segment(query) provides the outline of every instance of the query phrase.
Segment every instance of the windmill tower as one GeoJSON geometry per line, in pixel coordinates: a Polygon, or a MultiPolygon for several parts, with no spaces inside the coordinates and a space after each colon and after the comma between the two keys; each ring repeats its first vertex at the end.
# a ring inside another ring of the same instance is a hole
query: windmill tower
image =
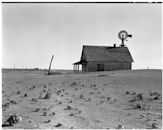
{"type": "Polygon", "coordinates": [[[130,37],[131,39],[132,35],[127,33],[127,31],[123,30],[119,32],[118,35],[119,39],[121,39],[121,45],[119,46],[124,47],[125,46],[124,41],[127,41],[127,38],[130,37]]]}

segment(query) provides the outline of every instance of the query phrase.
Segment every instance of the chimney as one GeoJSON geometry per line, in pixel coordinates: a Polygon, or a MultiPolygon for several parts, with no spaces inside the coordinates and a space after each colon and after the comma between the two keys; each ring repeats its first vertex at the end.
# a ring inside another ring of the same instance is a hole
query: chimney
{"type": "Polygon", "coordinates": [[[116,48],[116,44],[114,44],[114,48],[116,48]]]}

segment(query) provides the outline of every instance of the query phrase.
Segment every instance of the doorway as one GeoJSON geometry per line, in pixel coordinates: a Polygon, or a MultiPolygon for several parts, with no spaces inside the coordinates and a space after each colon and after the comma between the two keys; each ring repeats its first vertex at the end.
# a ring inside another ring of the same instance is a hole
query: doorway
{"type": "Polygon", "coordinates": [[[97,64],[97,71],[104,71],[104,64],[97,64]]]}

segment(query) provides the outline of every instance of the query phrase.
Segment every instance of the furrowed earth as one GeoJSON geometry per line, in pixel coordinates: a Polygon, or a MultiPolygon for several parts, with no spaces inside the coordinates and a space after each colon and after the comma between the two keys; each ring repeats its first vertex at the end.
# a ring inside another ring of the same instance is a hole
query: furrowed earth
{"type": "Polygon", "coordinates": [[[2,70],[2,125],[11,115],[15,114],[21,116],[23,120],[12,126],[6,125],[2,127],[5,129],[17,128],[27,129],[40,129],[57,129],[95,129],[116,129],[119,125],[124,126],[125,129],[133,129],[162,128],[162,70],[136,70],[114,71],[83,73],[74,74],[72,71],[62,71],[55,73],[52,75],[46,75],[45,72],[40,70],[36,71],[2,70]]]}

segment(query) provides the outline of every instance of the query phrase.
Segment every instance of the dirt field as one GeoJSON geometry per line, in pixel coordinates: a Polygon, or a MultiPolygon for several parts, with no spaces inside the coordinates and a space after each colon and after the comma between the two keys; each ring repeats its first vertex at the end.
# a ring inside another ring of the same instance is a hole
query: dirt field
{"type": "Polygon", "coordinates": [[[112,129],[117,128],[119,124],[125,127],[123,128],[129,129],[144,128],[142,129],[158,127],[162,129],[162,83],[161,70],[144,70],[122,71],[99,72],[74,74],[70,72],[63,72],[48,76],[44,71],[3,71],[2,78],[2,124],[8,119],[10,115],[16,114],[22,116],[22,121],[12,126],[5,126],[2,128],[38,128],[51,128],[74,129],[72,128],[85,129],[89,128],[92,129],[112,129]]]}

